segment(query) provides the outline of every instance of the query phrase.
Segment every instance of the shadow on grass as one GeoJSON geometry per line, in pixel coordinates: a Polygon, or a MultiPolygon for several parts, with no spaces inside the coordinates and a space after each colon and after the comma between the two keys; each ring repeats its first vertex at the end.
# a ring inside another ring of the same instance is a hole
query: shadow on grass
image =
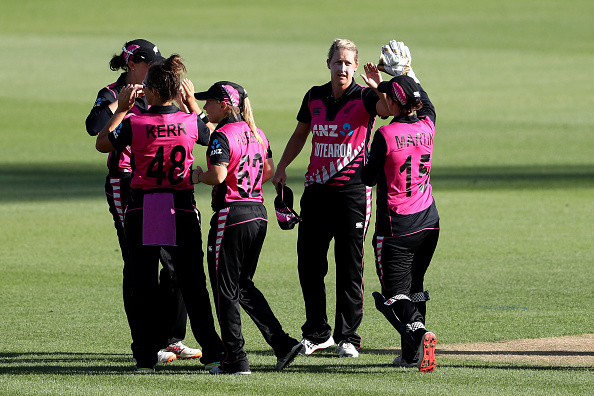
{"type": "MultiPolygon", "coordinates": [[[[94,198],[102,197],[104,193],[103,188],[107,171],[104,164],[85,164],[67,163],[53,164],[0,164],[0,202],[24,202],[94,198]]],[[[557,167],[552,166],[490,167],[448,167],[436,168],[432,173],[432,184],[436,190],[484,190],[569,189],[594,188],[594,165],[557,167]]],[[[299,196],[302,192],[305,169],[295,167],[288,170],[288,183],[299,196]]]]}
{"type": "MultiPolygon", "coordinates": [[[[134,371],[130,354],[55,352],[6,353],[0,353],[0,375],[128,375],[139,374],[134,371]]],[[[311,357],[299,357],[283,372],[290,373],[297,373],[349,375],[358,373],[363,374],[376,374],[375,370],[409,371],[414,369],[395,368],[391,363],[391,359],[386,360],[380,358],[377,363],[369,363],[359,359],[352,359],[340,358],[334,353],[322,351],[311,357]]],[[[487,362],[480,364],[473,362],[447,362],[438,364],[438,368],[486,369],[503,370],[566,371],[592,371],[594,367],[586,366],[568,366],[534,365],[522,363],[510,364],[503,362],[487,362]]],[[[151,374],[164,375],[209,375],[197,358],[158,366],[151,374]]],[[[272,365],[252,364],[252,371],[259,373],[278,373],[272,365]]],[[[376,349],[361,349],[361,354],[390,355],[395,355],[396,350],[376,349]]],[[[248,351],[248,354],[267,356],[272,355],[270,350],[248,351]]],[[[449,354],[441,352],[441,356],[449,354]]]]}

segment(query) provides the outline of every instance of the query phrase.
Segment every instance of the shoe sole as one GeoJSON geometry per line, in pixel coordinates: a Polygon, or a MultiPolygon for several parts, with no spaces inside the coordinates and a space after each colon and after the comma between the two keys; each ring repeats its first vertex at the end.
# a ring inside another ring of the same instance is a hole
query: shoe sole
{"type": "Polygon", "coordinates": [[[170,356],[167,360],[166,360],[158,362],[161,364],[165,364],[170,363],[177,359],[177,356],[175,355],[170,356]]]}
{"type": "Polygon", "coordinates": [[[277,364],[276,367],[277,370],[282,370],[290,365],[298,355],[302,354],[302,352],[306,349],[304,345],[300,343],[297,344],[297,345],[292,348],[287,359],[282,363],[284,364],[277,364]]]}
{"type": "Polygon", "coordinates": [[[431,372],[435,369],[436,365],[435,354],[436,342],[436,338],[435,334],[431,332],[427,332],[423,337],[422,344],[422,356],[419,356],[418,367],[420,372],[431,372]]]}
{"type": "Polygon", "coordinates": [[[345,350],[340,351],[338,346],[336,352],[338,352],[338,357],[341,358],[358,358],[359,356],[359,354],[356,350],[354,353],[350,353],[345,350]]]}
{"type": "Polygon", "coordinates": [[[178,359],[191,359],[198,358],[202,357],[202,353],[201,352],[194,355],[188,356],[186,356],[176,355],[178,359]]]}

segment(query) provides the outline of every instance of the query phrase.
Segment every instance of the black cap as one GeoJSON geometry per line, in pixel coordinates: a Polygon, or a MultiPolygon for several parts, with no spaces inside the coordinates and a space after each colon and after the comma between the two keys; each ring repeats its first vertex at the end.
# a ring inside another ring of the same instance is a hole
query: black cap
{"type": "Polygon", "coordinates": [[[142,39],[138,39],[127,42],[122,49],[127,64],[131,60],[136,62],[141,60],[150,64],[155,62],[164,60],[157,46],[149,41],[142,39]]]}
{"type": "Polygon", "coordinates": [[[241,107],[244,99],[248,97],[247,92],[241,85],[228,81],[219,81],[214,84],[206,91],[195,93],[194,95],[197,100],[213,100],[224,101],[228,104],[237,107],[241,107]]]}
{"type": "Polygon", "coordinates": [[[393,78],[389,81],[382,82],[378,85],[378,89],[380,92],[388,94],[393,100],[403,105],[414,103],[415,99],[420,98],[419,86],[414,79],[406,75],[400,75],[393,78]]]}
{"type": "Polygon", "coordinates": [[[293,227],[303,219],[292,209],[294,198],[292,190],[286,185],[282,186],[279,182],[277,186],[277,196],[274,201],[275,209],[278,223],[282,230],[291,230],[293,227]]]}

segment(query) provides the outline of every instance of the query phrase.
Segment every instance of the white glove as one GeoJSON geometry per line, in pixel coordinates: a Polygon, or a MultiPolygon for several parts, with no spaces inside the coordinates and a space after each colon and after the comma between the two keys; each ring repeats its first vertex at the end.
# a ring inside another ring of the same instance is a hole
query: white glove
{"type": "Polygon", "coordinates": [[[412,69],[411,63],[412,59],[409,48],[402,42],[391,40],[389,44],[383,46],[382,48],[378,65],[383,66],[383,70],[387,73],[393,76],[403,75],[407,75],[414,79],[418,84],[419,82],[412,69]]]}

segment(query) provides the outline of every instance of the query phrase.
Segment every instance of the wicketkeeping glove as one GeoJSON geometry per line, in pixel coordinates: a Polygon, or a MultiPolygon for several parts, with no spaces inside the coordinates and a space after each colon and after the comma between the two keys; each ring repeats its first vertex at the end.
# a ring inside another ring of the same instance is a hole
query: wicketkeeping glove
{"type": "Polygon", "coordinates": [[[419,82],[415,75],[411,65],[412,59],[409,48],[402,42],[391,40],[388,45],[383,45],[378,63],[378,65],[382,65],[385,72],[393,76],[403,75],[407,75],[414,79],[418,84],[419,82]]]}

